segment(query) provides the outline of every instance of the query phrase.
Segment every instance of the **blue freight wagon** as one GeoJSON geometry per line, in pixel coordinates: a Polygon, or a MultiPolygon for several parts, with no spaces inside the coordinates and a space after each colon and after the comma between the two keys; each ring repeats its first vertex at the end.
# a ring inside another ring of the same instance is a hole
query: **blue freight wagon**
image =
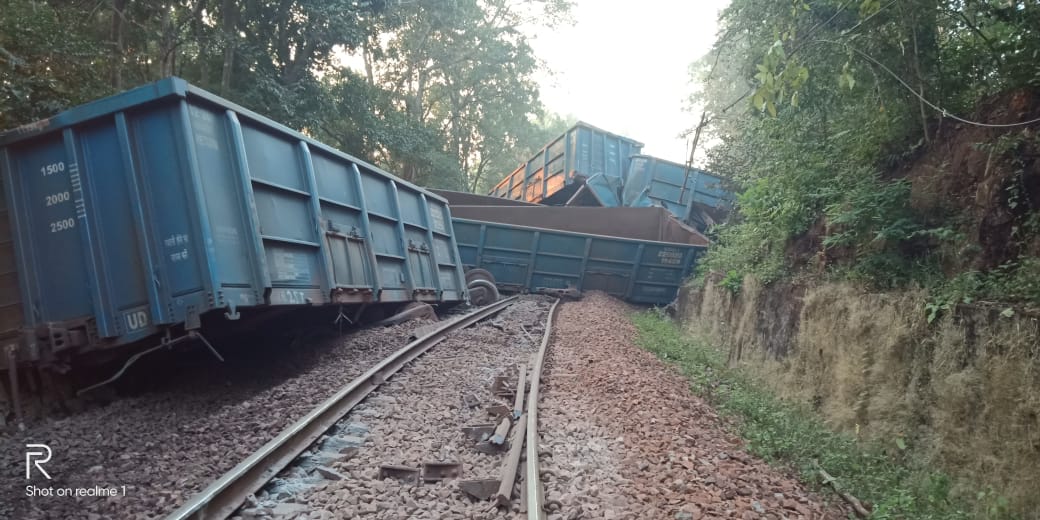
{"type": "Polygon", "coordinates": [[[707,241],[702,235],[674,220],[662,208],[511,207],[507,206],[453,206],[453,224],[463,264],[468,268],[484,269],[492,274],[499,289],[508,292],[576,291],[600,290],[635,303],[665,305],[674,300],[685,278],[691,274],[697,259],[705,249],[707,241]]]}
{"type": "Polygon", "coordinates": [[[734,197],[728,186],[731,181],[703,170],[646,155],[635,155],[631,157],[622,194],[622,205],[629,207],[661,206],[667,209],[679,219],[703,231],[713,224],[720,222],[731,209],[734,197]]]}
{"type": "Polygon", "coordinates": [[[585,184],[587,179],[596,179],[589,185],[597,187],[595,195],[606,199],[595,205],[608,206],[617,206],[617,194],[623,181],[630,156],[641,152],[643,144],[635,140],[608,132],[585,123],[580,122],[553,140],[523,165],[501,181],[491,190],[490,195],[503,198],[550,205],[565,205],[585,184]]]}
{"type": "Polygon", "coordinates": [[[78,354],[141,342],[173,341],[194,336],[206,320],[236,320],[243,314],[295,306],[340,305],[348,314],[364,305],[412,302],[457,302],[466,299],[464,276],[445,199],[176,78],[170,78],[62,112],[54,117],[0,134],[0,171],[3,193],[0,217],[0,320],[19,361],[64,361],[78,354]]]}

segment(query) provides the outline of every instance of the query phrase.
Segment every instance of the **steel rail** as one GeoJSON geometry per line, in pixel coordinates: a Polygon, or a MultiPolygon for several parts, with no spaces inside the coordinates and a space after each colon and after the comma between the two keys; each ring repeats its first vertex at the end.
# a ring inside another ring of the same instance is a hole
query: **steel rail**
{"type": "Polygon", "coordinates": [[[522,453],[523,455],[524,437],[526,434],[526,414],[522,413],[516,422],[517,429],[514,435],[505,463],[502,467],[498,490],[494,497],[498,506],[508,508],[511,506],[514,485],[518,471],[519,464],[522,453]]]}
{"type": "Polygon", "coordinates": [[[446,323],[424,336],[415,340],[398,350],[352,381],[299,420],[200,492],[166,518],[170,520],[203,519],[223,519],[229,516],[253,493],[259,489],[369,394],[405,365],[443,340],[447,334],[462,329],[501,311],[516,301],[516,296],[500,301],[446,323]]]}
{"type": "Polygon", "coordinates": [[[527,366],[524,362],[518,366],[518,380],[513,413],[515,424],[513,439],[505,463],[502,468],[500,483],[495,499],[499,506],[508,508],[511,503],[513,490],[520,459],[523,453],[524,439],[526,432],[526,416],[523,411],[526,383],[527,366]]]}
{"type": "Polygon", "coordinates": [[[538,403],[541,377],[546,349],[551,336],[553,321],[560,299],[557,299],[550,308],[541,342],[532,371],[526,416],[526,470],[525,479],[527,510],[527,519],[532,520],[545,520],[546,514],[543,508],[544,496],[540,478],[539,459],[538,424],[538,403]]]}

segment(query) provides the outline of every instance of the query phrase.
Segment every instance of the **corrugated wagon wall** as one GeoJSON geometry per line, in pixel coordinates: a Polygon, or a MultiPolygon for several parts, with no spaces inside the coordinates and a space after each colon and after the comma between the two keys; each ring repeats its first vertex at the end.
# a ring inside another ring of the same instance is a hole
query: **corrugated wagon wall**
{"type": "Polygon", "coordinates": [[[894,446],[896,437],[906,439],[914,454],[959,478],[963,491],[972,493],[990,488],[1007,497],[1018,511],[1040,511],[1040,498],[1035,491],[1040,467],[1040,319],[1035,315],[1001,316],[1001,308],[965,305],[929,324],[924,310],[925,296],[916,292],[867,293],[841,283],[808,287],[781,282],[764,287],[748,278],[737,295],[711,282],[702,288],[685,287],[680,293],[678,313],[686,331],[728,349],[731,364],[741,366],[783,398],[814,407],[832,427],[894,446]]]}

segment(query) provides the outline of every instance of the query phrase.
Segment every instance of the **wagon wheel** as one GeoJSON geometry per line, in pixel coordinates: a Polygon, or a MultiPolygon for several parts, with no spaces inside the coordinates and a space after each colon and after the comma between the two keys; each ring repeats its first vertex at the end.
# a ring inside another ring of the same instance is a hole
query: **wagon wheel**
{"type": "Polygon", "coordinates": [[[477,268],[466,271],[465,276],[471,304],[481,306],[490,304],[498,300],[500,296],[497,286],[495,284],[494,276],[486,270],[477,268]]]}
{"type": "Polygon", "coordinates": [[[474,268],[466,270],[465,274],[465,278],[467,285],[472,281],[478,279],[482,279],[490,281],[493,283],[495,279],[493,275],[488,271],[484,269],[480,268],[474,268]]]}

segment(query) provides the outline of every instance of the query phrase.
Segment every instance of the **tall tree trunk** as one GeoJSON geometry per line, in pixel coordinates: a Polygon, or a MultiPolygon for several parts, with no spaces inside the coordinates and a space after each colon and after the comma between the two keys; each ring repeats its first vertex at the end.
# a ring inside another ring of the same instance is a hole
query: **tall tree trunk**
{"type": "Polygon", "coordinates": [[[237,36],[235,28],[237,15],[237,7],[234,0],[223,0],[222,5],[222,26],[224,38],[224,51],[222,71],[220,91],[221,95],[227,95],[230,89],[232,70],[234,65],[235,43],[237,36]]]}
{"type": "Polygon", "coordinates": [[[282,75],[282,84],[287,86],[292,85],[298,82],[304,77],[308,70],[318,42],[315,40],[310,40],[301,48],[298,46],[294,47],[294,52],[286,53],[295,56],[291,61],[287,62],[282,75]]]}
{"type": "Polygon", "coordinates": [[[113,64],[112,62],[111,85],[118,90],[123,90],[124,46],[124,18],[128,0],[114,0],[112,11],[112,20],[110,38],[113,46],[112,53],[113,64]]]}
{"type": "Polygon", "coordinates": [[[200,84],[206,88],[210,88],[210,71],[207,59],[210,49],[210,44],[209,40],[204,33],[204,22],[202,18],[202,11],[205,7],[205,0],[197,0],[193,13],[192,24],[193,36],[199,47],[199,55],[198,60],[200,84]]]}
{"type": "MultiPolygon", "coordinates": [[[[421,124],[424,123],[423,119],[424,109],[423,111],[424,97],[427,80],[427,72],[425,68],[420,66],[417,73],[417,81],[415,91],[406,104],[406,108],[410,116],[421,124]]],[[[415,160],[409,160],[404,169],[404,176],[406,180],[414,182],[419,178],[420,166],[415,160]]]]}
{"type": "Polygon", "coordinates": [[[370,44],[369,39],[367,36],[362,43],[362,53],[367,81],[369,85],[374,85],[374,81],[373,64],[372,65],[373,57],[369,46],[370,44]]]}
{"type": "Polygon", "coordinates": [[[423,122],[424,106],[424,99],[427,81],[427,72],[425,67],[420,67],[418,71],[417,85],[415,93],[414,113],[413,115],[417,121],[423,122]]]}
{"type": "Polygon", "coordinates": [[[162,10],[161,25],[161,35],[159,45],[159,77],[165,77],[172,76],[174,72],[176,53],[176,37],[171,14],[173,7],[169,3],[164,3],[161,8],[162,10]]]}
{"type": "Polygon", "coordinates": [[[918,81],[918,102],[924,140],[925,144],[931,142],[927,120],[927,113],[923,99],[925,94],[923,77],[921,72],[920,57],[917,34],[916,19],[912,29],[912,39],[914,52],[913,61],[913,68],[918,81]]]}

